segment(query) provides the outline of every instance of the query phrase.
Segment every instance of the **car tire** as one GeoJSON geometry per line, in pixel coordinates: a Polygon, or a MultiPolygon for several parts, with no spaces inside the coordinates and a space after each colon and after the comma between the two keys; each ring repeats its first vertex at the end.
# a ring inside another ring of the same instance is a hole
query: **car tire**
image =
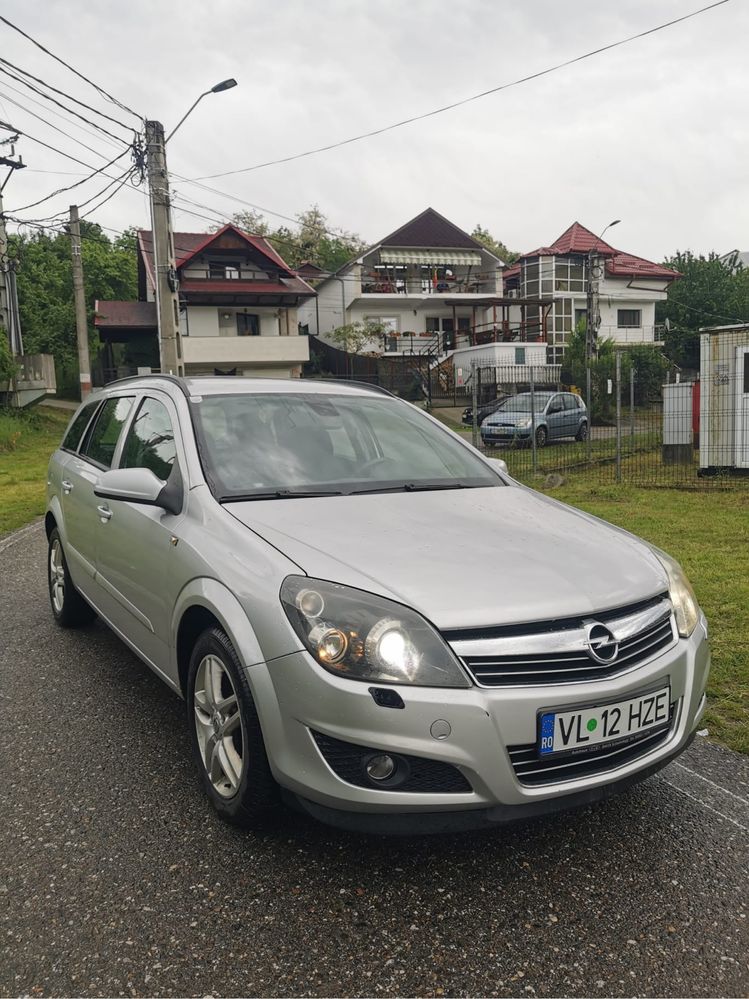
{"type": "Polygon", "coordinates": [[[575,437],[576,440],[582,442],[586,441],[588,437],[588,425],[587,421],[583,421],[580,426],[575,437]]]}
{"type": "Polygon", "coordinates": [[[49,535],[47,569],[48,589],[53,616],[57,624],[65,628],[81,627],[91,623],[97,614],[75,587],[72,581],[65,556],[59,529],[55,527],[49,535]]]}
{"type": "Polygon", "coordinates": [[[536,430],[535,436],[536,442],[536,446],[540,448],[544,447],[546,445],[548,438],[548,433],[546,427],[540,425],[536,430]]]}
{"type": "Polygon", "coordinates": [[[190,660],[187,688],[187,711],[192,751],[206,793],[218,814],[225,821],[247,828],[257,828],[265,825],[272,816],[279,802],[279,791],[270,769],[258,715],[251,691],[238,656],[228,636],[217,626],[203,632],[196,642],[190,660]]]}

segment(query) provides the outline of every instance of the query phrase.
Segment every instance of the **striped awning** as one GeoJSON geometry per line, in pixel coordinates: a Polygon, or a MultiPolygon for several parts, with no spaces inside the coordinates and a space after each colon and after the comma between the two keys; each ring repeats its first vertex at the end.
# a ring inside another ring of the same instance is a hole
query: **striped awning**
{"type": "Polygon", "coordinates": [[[380,261],[385,264],[413,264],[431,266],[449,266],[453,265],[472,266],[481,265],[481,254],[477,251],[441,249],[388,249],[382,248],[380,252],[380,261]]]}

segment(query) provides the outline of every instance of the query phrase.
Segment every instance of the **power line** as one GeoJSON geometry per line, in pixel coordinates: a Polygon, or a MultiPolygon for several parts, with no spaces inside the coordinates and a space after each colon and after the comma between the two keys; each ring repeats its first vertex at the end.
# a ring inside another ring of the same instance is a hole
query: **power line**
{"type": "Polygon", "coordinates": [[[255,171],[270,166],[282,164],[328,151],[388,132],[446,112],[483,98],[543,77],[600,54],[653,34],[702,14],[729,2],[729,0],[717,0],[712,3],[697,10],[646,30],[600,47],[505,84],[500,85],[421,114],[413,116],[368,132],[299,153],[246,167],[199,177],[194,180],[206,180],[255,171]]]}
{"type": "MultiPolygon", "coordinates": [[[[13,86],[5,79],[2,83],[2,92],[4,93],[9,90],[20,96],[25,100],[44,110],[65,122],[69,126],[94,137],[98,140],[118,148],[123,140],[118,138],[115,142],[107,136],[103,136],[67,117],[54,108],[45,104],[26,93],[13,86]]],[[[24,104],[22,109],[32,113],[24,104]]],[[[9,101],[13,98],[6,97],[9,101]]]]}
{"type": "MultiPolygon", "coordinates": [[[[26,113],[30,115],[50,128],[69,139],[73,142],[105,160],[107,155],[97,149],[88,145],[57,126],[42,116],[33,111],[11,97],[5,95],[5,99],[26,113]]],[[[133,145],[127,145],[125,149],[119,154],[120,156],[129,151],[133,145]]],[[[4,93],[2,87],[0,87],[0,93],[4,93]]],[[[117,148],[121,148],[118,143],[117,148]]]]}
{"type": "Polygon", "coordinates": [[[110,121],[129,132],[133,130],[117,120],[85,103],[58,89],[10,62],[0,57],[0,71],[23,85],[49,102],[53,103],[67,112],[79,118],[110,137],[121,142],[126,141],[104,127],[94,122],[72,109],[65,106],[59,101],[32,84],[28,80],[33,80],[50,90],[70,100],[88,110],[110,121]],[[2,66],[9,66],[17,72],[12,72],[2,66]],[[23,79],[24,75],[30,79],[23,79]],[[22,77],[15,74],[21,73],[22,77]]]}
{"type": "Polygon", "coordinates": [[[132,115],[140,121],[143,121],[143,116],[139,115],[126,105],[121,102],[72,66],[63,59],[53,53],[43,45],[4,16],[0,15],[0,20],[25,38],[46,54],[64,66],[78,77],[91,86],[99,93],[114,104],[132,115]]]}
{"type": "MultiPolygon", "coordinates": [[[[39,205],[49,200],[58,195],[71,190],[80,186],[110,167],[124,156],[130,152],[128,148],[101,167],[97,169],[82,179],[76,182],[58,189],[34,202],[13,209],[14,212],[26,211],[39,205]]],[[[131,167],[128,173],[133,169],[131,167]]]]}

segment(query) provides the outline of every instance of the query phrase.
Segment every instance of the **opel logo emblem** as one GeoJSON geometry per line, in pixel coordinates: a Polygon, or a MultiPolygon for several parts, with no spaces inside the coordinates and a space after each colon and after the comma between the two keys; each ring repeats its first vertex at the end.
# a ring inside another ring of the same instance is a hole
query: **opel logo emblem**
{"type": "Polygon", "coordinates": [[[586,643],[588,654],[594,661],[603,664],[611,664],[616,660],[619,649],[619,644],[609,629],[597,622],[593,622],[586,627],[586,643]]]}

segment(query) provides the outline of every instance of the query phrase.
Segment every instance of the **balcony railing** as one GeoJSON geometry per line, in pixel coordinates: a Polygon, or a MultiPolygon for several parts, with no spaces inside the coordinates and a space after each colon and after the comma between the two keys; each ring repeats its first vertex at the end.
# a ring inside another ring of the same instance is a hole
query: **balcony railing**
{"type": "Polygon", "coordinates": [[[467,280],[439,281],[435,282],[426,280],[420,281],[396,280],[392,281],[378,280],[362,280],[362,294],[402,295],[419,297],[426,295],[483,294],[496,294],[497,287],[496,281],[465,279],[467,280]]]}

